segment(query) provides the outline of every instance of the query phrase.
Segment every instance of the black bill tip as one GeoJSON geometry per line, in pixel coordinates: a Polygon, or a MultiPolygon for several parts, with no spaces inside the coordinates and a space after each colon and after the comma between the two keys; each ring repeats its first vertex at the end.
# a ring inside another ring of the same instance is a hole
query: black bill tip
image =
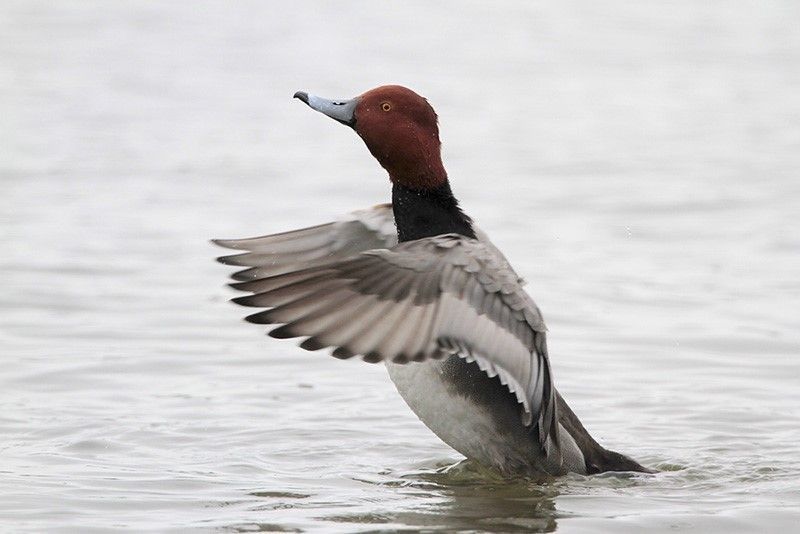
{"type": "Polygon", "coordinates": [[[296,98],[307,104],[309,103],[309,98],[307,92],[298,91],[294,93],[293,98],[296,98]]]}

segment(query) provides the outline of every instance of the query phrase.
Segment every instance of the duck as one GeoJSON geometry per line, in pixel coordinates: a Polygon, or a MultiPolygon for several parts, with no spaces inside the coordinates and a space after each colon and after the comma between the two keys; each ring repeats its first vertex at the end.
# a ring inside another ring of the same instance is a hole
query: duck
{"type": "Polygon", "coordinates": [[[299,347],[311,351],[325,350],[338,359],[360,358],[369,363],[383,362],[394,385],[411,410],[441,440],[467,458],[509,475],[558,476],[570,473],[589,475],[611,471],[654,472],[627,456],[604,448],[592,437],[555,387],[543,316],[508,260],[464,211],[454,195],[442,160],[438,116],[426,98],[401,85],[384,85],[350,99],[329,99],[298,91],[293,96],[312,109],[354,130],[389,177],[391,202],[356,211],[324,224],[252,238],[212,240],[218,245],[238,252],[217,258],[221,263],[242,268],[233,273],[231,287],[247,294],[231,299],[238,305],[260,309],[245,318],[251,323],[270,326],[269,336],[279,339],[300,338],[299,347]]]}

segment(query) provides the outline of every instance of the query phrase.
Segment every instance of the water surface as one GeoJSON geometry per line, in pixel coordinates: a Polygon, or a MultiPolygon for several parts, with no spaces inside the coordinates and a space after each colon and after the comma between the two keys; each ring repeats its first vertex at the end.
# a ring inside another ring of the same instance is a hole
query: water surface
{"type": "Polygon", "coordinates": [[[390,530],[623,532],[658,531],[732,532],[788,531],[800,521],[800,361],[800,200],[800,9],[795,2],[545,3],[320,3],[312,6],[261,2],[53,2],[6,0],[0,7],[0,410],[0,522],[7,531],[289,531],[352,532],[390,530]],[[210,237],[242,237],[314,224],[388,199],[388,180],[353,133],[289,98],[297,89],[342,98],[390,81],[403,83],[425,94],[440,113],[446,165],[461,203],[507,254],[545,314],[556,384],[598,440],[662,471],[657,476],[571,476],[548,482],[503,479],[467,462],[432,435],[403,404],[381,366],[336,360],[267,338],[259,327],[243,323],[223,283],[229,269],[214,263],[210,237]]]}

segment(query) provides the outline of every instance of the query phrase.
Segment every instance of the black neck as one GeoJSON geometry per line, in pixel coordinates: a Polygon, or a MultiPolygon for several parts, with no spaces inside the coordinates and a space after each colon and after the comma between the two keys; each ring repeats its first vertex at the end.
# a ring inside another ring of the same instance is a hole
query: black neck
{"type": "Polygon", "coordinates": [[[460,234],[472,238],[476,237],[472,227],[472,220],[461,211],[448,183],[433,189],[416,190],[394,183],[392,193],[393,210],[400,243],[443,234],[452,233],[460,234]]]}

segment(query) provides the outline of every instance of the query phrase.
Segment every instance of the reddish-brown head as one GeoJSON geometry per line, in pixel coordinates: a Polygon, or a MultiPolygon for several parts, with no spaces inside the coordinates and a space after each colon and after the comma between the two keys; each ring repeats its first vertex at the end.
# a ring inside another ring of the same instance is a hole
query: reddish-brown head
{"type": "Polygon", "coordinates": [[[441,160],[437,115],[426,99],[407,88],[395,85],[389,85],[375,88],[351,100],[329,100],[299,92],[294,95],[313,108],[353,128],[364,141],[371,153],[388,172],[392,181],[414,189],[425,189],[437,187],[447,182],[447,176],[441,160]]]}

